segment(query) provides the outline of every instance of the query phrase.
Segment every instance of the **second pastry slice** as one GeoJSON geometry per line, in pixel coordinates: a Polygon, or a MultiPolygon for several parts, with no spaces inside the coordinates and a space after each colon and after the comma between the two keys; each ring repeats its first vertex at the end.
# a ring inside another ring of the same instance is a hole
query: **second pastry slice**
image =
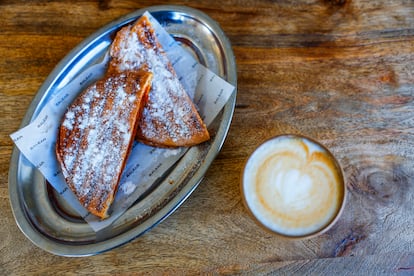
{"type": "Polygon", "coordinates": [[[154,28],[148,18],[144,15],[133,24],[125,27],[118,32],[111,46],[111,60],[109,70],[121,72],[127,70],[139,70],[143,68],[153,73],[154,77],[148,102],[145,106],[140,121],[137,132],[137,140],[149,145],[161,147],[168,147],[191,146],[207,141],[210,137],[206,126],[198,113],[197,109],[180,82],[172,65],[160,44],[156,36],[154,28]]]}

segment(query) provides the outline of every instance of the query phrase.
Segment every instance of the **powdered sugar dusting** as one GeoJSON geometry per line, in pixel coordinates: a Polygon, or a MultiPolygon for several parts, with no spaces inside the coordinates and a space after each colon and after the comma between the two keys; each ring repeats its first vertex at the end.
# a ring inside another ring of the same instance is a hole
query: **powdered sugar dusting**
{"type": "Polygon", "coordinates": [[[188,139],[194,135],[194,131],[199,131],[203,126],[195,125],[198,121],[192,116],[195,109],[192,103],[176,75],[174,70],[167,56],[158,42],[152,28],[147,20],[139,21],[136,25],[123,28],[115,40],[111,53],[113,60],[112,65],[117,67],[118,70],[136,70],[144,67],[154,73],[154,77],[147,105],[144,107],[143,114],[139,127],[138,134],[143,136],[149,140],[153,139],[158,140],[165,138],[176,142],[180,140],[188,139]]]}
{"type": "Polygon", "coordinates": [[[132,181],[128,181],[124,183],[123,184],[120,189],[121,189],[124,194],[128,195],[132,193],[136,188],[136,187],[135,183],[131,182],[132,181]]]}
{"type": "Polygon", "coordinates": [[[103,79],[91,86],[70,106],[63,119],[61,131],[64,135],[61,140],[63,171],[64,175],[72,189],[79,198],[84,201],[86,206],[93,200],[98,199],[105,204],[108,198],[112,197],[119,180],[120,174],[131,142],[133,138],[133,133],[130,121],[131,112],[137,112],[136,90],[139,86],[134,89],[127,88],[128,78],[126,74],[122,74],[103,79]]]}

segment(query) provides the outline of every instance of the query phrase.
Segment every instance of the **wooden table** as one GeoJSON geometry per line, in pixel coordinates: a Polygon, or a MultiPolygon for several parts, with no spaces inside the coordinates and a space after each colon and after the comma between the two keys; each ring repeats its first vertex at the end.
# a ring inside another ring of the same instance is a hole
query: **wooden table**
{"type": "Polygon", "coordinates": [[[166,1],[26,1],[6,0],[0,2],[0,128],[1,134],[0,161],[0,275],[55,272],[112,274],[125,272],[180,274],[216,273],[223,274],[247,273],[256,274],[276,273],[289,274],[373,274],[414,273],[414,4],[412,0],[273,1],[223,1],[173,2],[190,6],[205,12],[219,23],[231,41],[238,65],[238,84],[237,105],[228,137],[221,152],[208,171],[202,183],[184,204],[170,217],[145,235],[117,249],[92,257],[70,259],[53,255],[34,246],[18,229],[10,209],[8,189],[8,168],[13,145],[9,135],[17,129],[36,91],[54,67],[69,51],[94,31],[112,21],[139,8],[164,3],[166,1]],[[319,140],[334,153],[342,165],[347,178],[348,200],[343,215],[331,230],[319,237],[303,241],[286,241],[264,231],[255,224],[243,207],[239,190],[240,173],[247,157],[259,143],[270,137],[283,133],[300,133],[319,140]]]}

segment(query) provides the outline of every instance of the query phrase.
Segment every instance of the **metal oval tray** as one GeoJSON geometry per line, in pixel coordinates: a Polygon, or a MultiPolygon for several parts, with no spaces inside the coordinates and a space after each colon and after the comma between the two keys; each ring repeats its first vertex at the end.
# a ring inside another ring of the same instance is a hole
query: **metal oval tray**
{"type": "Polygon", "coordinates": [[[36,116],[49,99],[55,90],[64,86],[81,72],[102,59],[110,44],[111,39],[119,28],[134,21],[146,11],[150,12],[170,34],[198,59],[200,63],[236,87],[235,91],[223,109],[209,128],[213,138],[209,142],[191,148],[168,173],[168,181],[162,179],[124,214],[108,228],[96,233],[81,219],[71,214],[70,210],[34,166],[27,161],[17,148],[13,149],[9,173],[9,194],[14,217],[21,231],[37,246],[56,255],[69,256],[86,256],[104,252],[124,244],[138,237],[156,225],[176,210],[198,185],[214,159],[222,147],[230,125],[235,105],[237,86],[236,64],[230,43],[217,23],[200,11],[182,6],[153,6],[130,14],[105,26],[86,39],[68,54],[54,69],[39,90],[31,104],[22,122],[22,127],[30,123],[36,116]]]}

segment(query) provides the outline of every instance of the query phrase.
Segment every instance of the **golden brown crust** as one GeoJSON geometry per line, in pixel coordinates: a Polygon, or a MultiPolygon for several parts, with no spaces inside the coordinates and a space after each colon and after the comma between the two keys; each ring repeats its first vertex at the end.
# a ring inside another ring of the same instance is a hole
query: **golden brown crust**
{"type": "Polygon", "coordinates": [[[154,78],[149,99],[143,110],[143,115],[140,120],[136,137],[137,140],[146,144],[159,147],[168,147],[191,146],[207,141],[210,137],[207,128],[193,103],[182,86],[166,54],[159,43],[152,26],[150,22],[146,16],[142,16],[134,25],[122,28],[117,34],[111,46],[111,55],[112,59],[108,71],[122,72],[124,70],[136,70],[140,68],[144,68],[153,72],[154,78]]]}
{"type": "Polygon", "coordinates": [[[150,89],[152,74],[148,72],[125,72],[121,73],[111,72],[89,87],[80,94],[68,108],[60,125],[56,147],[56,155],[67,183],[84,207],[93,214],[101,218],[107,217],[109,208],[114,198],[137,128],[138,121],[150,89]]]}

